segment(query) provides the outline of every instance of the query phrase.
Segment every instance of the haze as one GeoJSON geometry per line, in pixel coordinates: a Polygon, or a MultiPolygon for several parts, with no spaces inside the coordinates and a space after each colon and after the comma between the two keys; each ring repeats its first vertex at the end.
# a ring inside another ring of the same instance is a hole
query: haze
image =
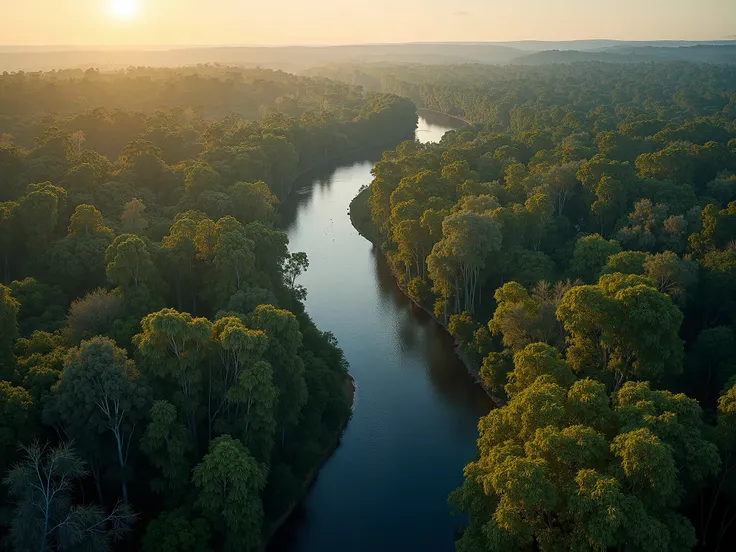
{"type": "Polygon", "coordinates": [[[29,0],[19,3],[3,0],[0,9],[0,45],[159,45],[283,45],[292,44],[313,45],[406,42],[553,40],[600,38],[627,40],[675,39],[682,40],[712,40],[732,38],[736,35],[736,3],[732,0],[560,0],[553,2],[546,0],[460,0],[455,2],[437,3],[420,0],[357,0],[350,2],[331,0],[278,0],[268,2],[233,0],[29,0]]]}

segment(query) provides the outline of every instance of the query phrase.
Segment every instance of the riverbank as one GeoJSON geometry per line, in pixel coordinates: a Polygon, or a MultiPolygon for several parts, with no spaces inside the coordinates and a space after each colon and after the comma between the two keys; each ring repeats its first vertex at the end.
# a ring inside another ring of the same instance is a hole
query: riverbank
{"type": "MultiPolygon", "coordinates": [[[[305,499],[318,477],[321,469],[339,446],[343,435],[352,415],[350,415],[343,423],[330,442],[329,446],[325,448],[320,460],[313,466],[304,479],[300,493],[279,517],[269,525],[264,545],[262,550],[266,550],[276,534],[289,519],[301,502],[305,499]]],[[[279,203],[276,209],[277,216],[281,206],[284,202],[293,192],[296,183],[311,174],[344,161],[368,151],[382,150],[395,147],[402,139],[391,139],[368,145],[358,147],[327,158],[303,170],[290,180],[286,195],[279,203]]],[[[344,386],[344,392],[349,404],[352,413],[355,399],[355,381],[349,374],[344,386]]],[[[411,139],[417,124],[403,139],[407,140],[411,139]]]]}
{"type": "MultiPolygon", "coordinates": [[[[374,247],[380,251],[388,263],[388,258],[381,244],[381,238],[372,221],[369,202],[370,188],[365,186],[350,203],[349,215],[353,226],[359,234],[372,243],[374,247]]],[[[479,368],[470,360],[462,349],[461,345],[455,338],[455,354],[461,361],[468,372],[497,406],[501,406],[504,402],[496,396],[484,385],[479,373],[479,368]]],[[[432,311],[414,300],[408,293],[405,287],[400,284],[398,279],[389,261],[390,267],[396,284],[403,294],[418,308],[425,312],[450,335],[449,329],[441,320],[436,317],[432,311]]]]}
{"type": "Polygon", "coordinates": [[[462,122],[466,125],[471,127],[474,123],[473,122],[463,118],[440,111],[430,109],[422,107],[417,107],[417,113],[421,116],[423,112],[426,113],[430,113],[445,116],[462,122]]]}
{"type": "Polygon", "coordinates": [[[287,508],[278,519],[271,523],[268,528],[266,540],[260,551],[265,551],[273,538],[279,530],[288,520],[294,512],[298,505],[303,501],[318,478],[319,472],[322,467],[340,445],[343,434],[352,416],[352,412],[354,408],[356,387],[353,377],[348,375],[343,388],[343,393],[348,401],[351,412],[351,416],[347,417],[339,429],[334,435],[329,445],[324,451],[321,459],[307,474],[303,483],[299,496],[291,502],[287,508]]]}
{"type": "Polygon", "coordinates": [[[303,170],[291,179],[286,196],[280,199],[275,211],[277,215],[281,205],[293,191],[295,183],[312,173],[319,171],[327,167],[333,166],[367,151],[392,149],[405,140],[411,140],[413,131],[409,133],[403,139],[384,141],[375,144],[363,146],[327,158],[303,170]]]}

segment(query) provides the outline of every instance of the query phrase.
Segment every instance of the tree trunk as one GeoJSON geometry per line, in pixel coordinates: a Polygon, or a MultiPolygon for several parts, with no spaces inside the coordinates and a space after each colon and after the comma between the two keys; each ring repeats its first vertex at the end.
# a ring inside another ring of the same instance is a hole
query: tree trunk
{"type": "Polygon", "coordinates": [[[104,505],[104,496],[102,488],[101,483],[100,473],[98,468],[90,464],[90,469],[92,473],[100,505],[104,505]]]}
{"type": "Polygon", "coordinates": [[[115,430],[114,432],[116,440],[119,464],[123,473],[121,479],[121,484],[123,496],[123,501],[125,505],[129,505],[128,496],[128,492],[126,478],[125,467],[126,463],[123,455],[122,448],[122,443],[121,436],[119,430],[115,430]]]}

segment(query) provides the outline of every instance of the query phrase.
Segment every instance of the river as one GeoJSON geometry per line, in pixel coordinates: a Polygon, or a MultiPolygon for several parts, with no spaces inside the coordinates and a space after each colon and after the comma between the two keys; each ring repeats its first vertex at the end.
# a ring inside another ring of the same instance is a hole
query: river
{"type": "MultiPolygon", "coordinates": [[[[455,356],[451,338],[424,312],[412,306],[396,285],[382,255],[351,226],[347,207],[362,186],[370,183],[372,165],[380,159],[380,150],[303,178],[280,209],[283,230],[289,235],[291,251],[307,251],[311,267],[298,281],[309,290],[305,307],[319,328],[333,332],[346,356],[357,388],[353,416],[346,429],[339,447],[322,468],[304,503],[300,505],[268,549],[274,552],[365,552],[452,551],[459,519],[451,517],[446,495],[463,481],[463,466],[474,457],[478,418],[487,413],[491,403],[455,356]]],[[[445,132],[462,123],[447,117],[424,112],[415,136],[422,141],[438,141],[445,132]]]]}

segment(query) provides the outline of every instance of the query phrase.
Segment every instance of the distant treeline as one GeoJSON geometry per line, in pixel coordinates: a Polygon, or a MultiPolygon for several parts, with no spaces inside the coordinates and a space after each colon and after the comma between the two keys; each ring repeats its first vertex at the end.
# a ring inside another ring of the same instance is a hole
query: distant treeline
{"type": "Polygon", "coordinates": [[[491,64],[526,64],[530,65],[590,61],[625,63],[676,61],[686,61],[702,63],[736,63],[736,40],[708,41],[645,41],[577,40],[573,41],[531,41],[509,42],[370,44],[334,46],[242,47],[211,47],[165,48],[149,50],[90,49],[63,47],[48,47],[0,46],[0,71],[45,71],[68,67],[116,70],[133,66],[178,67],[209,63],[267,68],[298,72],[314,66],[336,63],[362,62],[441,65],[478,63],[491,64]]]}
{"type": "Polygon", "coordinates": [[[645,117],[654,117],[672,124],[704,116],[721,118],[725,124],[736,117],[736,70],[731,66],[703,65],[684,63],[645,63],[628,65],[596,63],[582,63],[567,66],[531,67],[512,66],[464,65],[433,67],[419,65],[399,66],[384,64],[345,64],[312,69],[310,73],[360,86],[367,90],[392,93],[411,98],[418,106],[439,111],[477,123],[488,124],[515,132],[529,131],[542,127],[557,135],[570,126],[591,131],[614,128],[621,118],[634,120],[645,117]]]}

